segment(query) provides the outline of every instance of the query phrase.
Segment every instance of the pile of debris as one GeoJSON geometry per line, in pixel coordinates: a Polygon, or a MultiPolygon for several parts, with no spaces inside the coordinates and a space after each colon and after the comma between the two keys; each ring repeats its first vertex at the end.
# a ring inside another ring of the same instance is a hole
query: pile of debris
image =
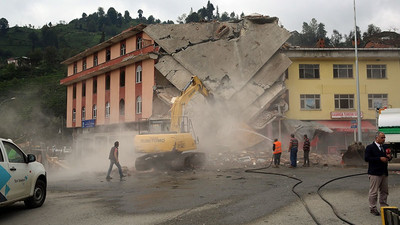
{"type": "MultiPolygon", "coordinates": [[[[216,153],[208,153],[207,168],[210,169],[215,169],[219,170],[221,169],[244,168],[257,168],[266,167],[270,165],[273,160],[272,156],[272,152],[253,150],[246,151],[238,152],[237,153],[228,151],[224,152],[216,153]]],[[[311,166],[319,167],[328,166],[341,166],[341,155],[337,154],[320,154],[311,152],[309,157],[311,166]]],[[[280,164],[283,166],[290,166],[290,156],[288,152],[283,152],[281,158],[280,164]]],[[[300,150],[298,153],[298,166],[301,166],[303,163],[303,152],[300,150]]]]}

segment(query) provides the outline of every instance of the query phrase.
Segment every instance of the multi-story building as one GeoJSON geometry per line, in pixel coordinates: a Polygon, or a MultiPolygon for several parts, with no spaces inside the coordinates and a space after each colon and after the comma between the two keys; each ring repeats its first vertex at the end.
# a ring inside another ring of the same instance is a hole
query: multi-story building
{"type": "MultiPolygon", "coordinates": [[[[355,142],[357,127],[357,79],[354,49],[322,48],[291,48],[284,52],[293,62],[288,70],[287,78],[285,82],[288,90],[288,110],[285,114],[287,119],[296,120],[307,122],[312,121],[330,128],[334,133],[323,133],[314,136],[319,138],[319,147],[325,151],[334,151],[338,149],[347,149],[348,145],[355,142]]],[[[362,137],[362,142],[367,143],[373,140],[373,136],[376,130],[376,109],[382,107],[400,107],[400,91],[398,87],[400,80],[400,48],[360,48],[358,52],[358,64],[360,103],[362,137]]]]}
{"type": "MultiPolygon", "coordinates": [[[[127,131],[135,129],[133,122],[151,116],[152,111],[153,87],[155,83],[155,71],[154,66],[157,53],[159,49],[151,38],[142,31],[145,26],[140,25],[126,30],[120,34],[106,41],[88,49],[62,62],[68,67],[68,73],[66,78],[62,79],[60,83],[67,86],[67,107],[66,128],[73,128],[74,142],[74,148],[83,148],[87,151],[113,142],[116,138],[120,138],[120,131],[118,137],[112,136],[113,131],[121,129],[119,125],[123,123],[127,131]]],[[[133,141],[133,136],[126,134],[133,141]]]]}
{"type": "MultiPolygon", "coordinates": [[[[160,48],[155,40],[166,47],[172,57],[174,52],[185,41],[177,41],[178,45],[169,45],[170,36],[160,32],[159,37],[153,33],[163,27],[154,26],[150,31],[155,36],[154,40],[144,30],[146,25],[139,25],[121,33],[64,61],[63,64],[68,65],[68,74],[60,83],[67,86],[67,111],[66,126],[73,130],[74,148],[90,151],[113,143],[115,139],[124,139],[133,146],[133,136],[137,133],[139,121],[143,118],[153,117],[161,112],[168,112],[169,104],[155,104],[155,101],[167,101],[154,97],[158,86],[172,86],[175,91],[174,96],[180,93],[176,85],[185,82],[180,78],[166,78],[170,71],[177,69],[169,63],[179,64],[180,76],[185,65],[195,71],[203,69],[198,65],[207,65],[195,61],[183,62],[181,52],[176,53],[178,60],[160,60],[160,48]],[[155,68],[162,61],[161,72],[155,68]],[[199,68],[193,68],[194,62],[199,68]]],[[[336,151],[345,148],[356,140],[357,103],[355,55],[354,49],[305,48],[290,48],[282,51],[293,62],[288,69],[285,84],[287,89],[286,102],[288,107],[283,109],[280,104],[278,112],[286,112],[280,121],[297,121],[293,123],[284,123],[287,133],[296,132],[303,128],[311,128],[305,131],[313,140],[313,145],[322,152],[336,151]]],[[[358,52],[359,83],[363,138],[364,143],[371,141],[375,131],[376,107],[400,107],[400,92],[397,86],[400,82],[400,50],[396,48],[360,48],[358,52]]],[[[280,67],[277,73],[279,77],[291,62],[276,56],[277,61],[271,60],[271,66],[266,66],[269,70],[258,75],[271,77],[276,68],[280,67]]],[[[284,92],[284,84],[276,91],[266,92],[262,97],[268,106],[275,100],[274,94],[278,95],[284,92]]],[[[266,130],[267,136],[277,135],[275,128],[279,126],[279,134],[286,130],[275,122],[266,130]]],[[[186,40],[184,35],[173,33],[175,40],[186,40]]],[[[199,29],[199,26],[184,25],[181,29],[199,29]]],[[[174,29],[163,29],[166,33],[178,30],[176,26],[174,29]]],[[[212,33],[209,26],[200,27],[212,33]]],[[[265,88],[275,82],[275,80],[261,87],[265,88]]],[[[193,54],[199,54],[195,51],[185,51],[193,54]]],[[[278,138],[285,142],[285,136],[278,138]]],[[[264,109],[263,104],[256,109],[264,109]]],[[[256,95],[253,100],[257,99],[261,96],[256,95]]],[[[249,41],[240,43],[253,43],[249,41]]],[[[205,54],[200,54],[203,59],[205,54]]],[[[258,76],[257,81],[262,79],[258,76]]]]}

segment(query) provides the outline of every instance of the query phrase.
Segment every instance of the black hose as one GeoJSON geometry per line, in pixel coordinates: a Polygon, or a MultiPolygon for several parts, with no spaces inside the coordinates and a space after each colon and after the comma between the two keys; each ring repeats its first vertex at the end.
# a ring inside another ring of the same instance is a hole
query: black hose
{"type": "Polygon", "coordinates": [[[278,173],[264,172],[258,170],[264,169],[269,167],[263,167],[265,168],[251,169],[245,170],[245,172],[257,173],[273,175],[282,176],[299,181],[299,182],[295,184],[292,188],[292,192],[299,198],[309,214],[317,225],[321,225],[312,213],[309,208],[305,202],[298,193],[294,190],[296,186],[302,183],[303,181],[297,178],[293,177],[283,174],[278,173]]]}
{"type": "MultiPolygon", "coordinates": [[[[321,225],[320,224],[311,211],[305,202],[298,193],[294,190],[296,186],[304,182],[300,179],[284,174],[260,171],[260,170],[267,169],[272,165],[273,159],[272,159],[270,164],[268,166],[254,169],[249,169],[244,171],[246,172],[257,173],[273,175],[282,176],[299,181],[299,182],[295,184],[292,188],[292,192],[298,197],[306,209],[309,214],[317,225],[321,225]]],[[[360,174],[355,174],[338,177],[330,180],[326,182],[322,185],[319,187],[317,192],[321,199],[327,203],[330,206],[334,213],[336,217],[340,219],[342,221],[348,224],[354,225],[354,224],[341,217],[333,205],[321,195],[320,190],[326,185],[332,182],[337,180],[356,176],[365,175],[368,173],[358,173],[360,174]]]]}
{"type": "Polygon", "coordinates": [[[321,188],[330,183],[336,180],[342,179],[355,176],[365,175],[368,173],[358,173],[360,174],[355,174],[343,176],[341,177],[335,178],[331,180],[330,180],[319,187],[317,192],[318,194],[321,198],[323,200],[331,207],[334,213],[339,219],[348,224],[354,225],[354,223],[352,223],[341,217],[337,212],[334,206],[322,196],[320,192],[321,188]]]}

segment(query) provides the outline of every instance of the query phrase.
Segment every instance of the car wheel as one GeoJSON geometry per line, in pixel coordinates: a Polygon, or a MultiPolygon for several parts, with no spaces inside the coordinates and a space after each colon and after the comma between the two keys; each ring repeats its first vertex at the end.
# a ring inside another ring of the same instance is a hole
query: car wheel
{"type": "Polygon", "coordinates": [[[31,208],[41,207],[44,202],[46,197],[46,185],[44,181],[42,180],[37,180],[35,186],[33,194],[34,195],[28,198],[28,199],[24,201],[26,207],[31,208]]]}

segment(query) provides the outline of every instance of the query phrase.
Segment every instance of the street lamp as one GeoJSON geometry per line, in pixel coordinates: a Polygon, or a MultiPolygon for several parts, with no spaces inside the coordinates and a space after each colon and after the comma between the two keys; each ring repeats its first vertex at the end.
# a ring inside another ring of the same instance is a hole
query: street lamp
{"type": "Polygon", "coordinates": [[[6,99],[1,102],[0,101],[0,106],[6,102],[9,101],[15,100],[16,98],[17,97],[14,97],[6,99]]]}

